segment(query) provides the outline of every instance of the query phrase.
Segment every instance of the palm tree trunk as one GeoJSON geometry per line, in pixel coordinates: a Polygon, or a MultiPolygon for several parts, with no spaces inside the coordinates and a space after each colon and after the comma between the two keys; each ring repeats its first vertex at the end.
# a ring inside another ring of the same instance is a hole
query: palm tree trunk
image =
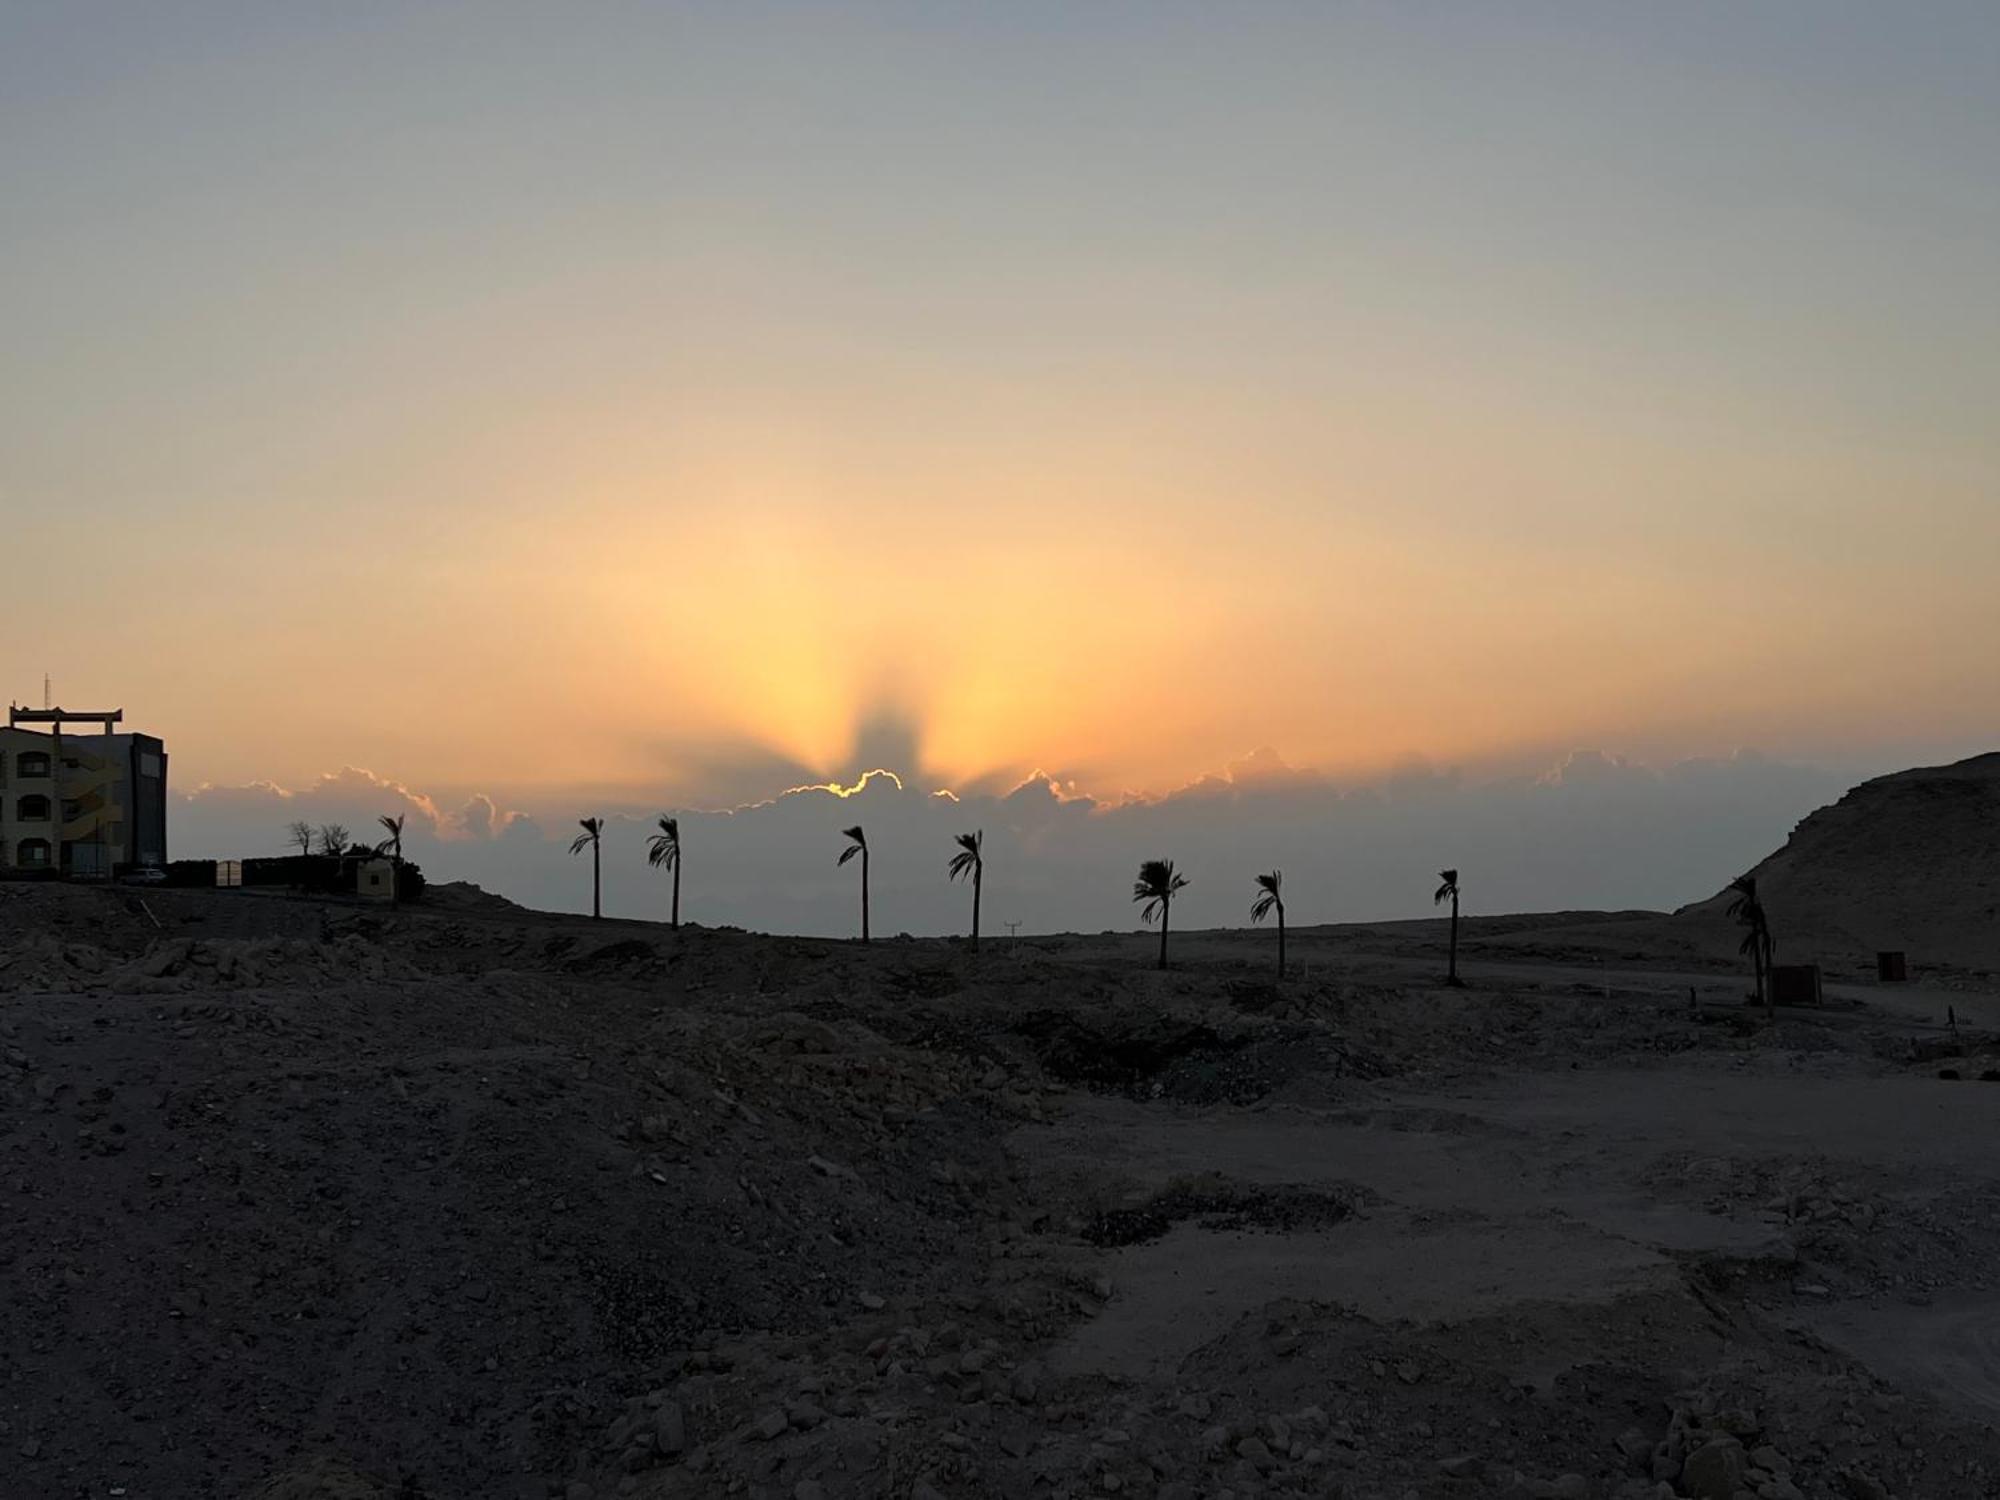
{"type": "Polygon", "coordinates": [[[678,930],[679,922],[680,891],[681,881],[680,858],[677,853],[673,875],[671,915],[671,925],[674,930],[678,930]]]}
{"type": "Polygon", "coordinates": [[[865,846],[862,852],[862,940],[865,945],[870,941],[869,884],[869,854],[865,846]]]}
{"type": "Polygon", "coordinates": [[[1448,983],[1454,985],[1458,983],[1456,967],[1457,930],[1459,919],[1459,896],[1454,890],[1450,927],[1448,967],[1448,983]]]}
{"type": "Polygon", "coordinates": [[[1278,930],[1278,974],[1281,979],[1286,975],[1286,945],[1285,914],[1283,904],[1277,906],[1278,930]]]}
{"type": "Polygon", "coordinates": [[[601,842],[593,838],[592,844],[593,862],[593,920],[601,920],[601,842]]]}
{"type": "Polygon", "coordinates": [[[980,910],[982,875],[981,866],[975,861],[973,883],[974,895],[972,921],[972,937],[971,946],[974,953],[979,950],[980,927],[980,910]]]}
{"type": "Polygon", "coordinates": [[[1170,898],[1161,902],[1161,914],[1160,948],[1158,962],[1158,967],[1163,970],[1167,967],[1167,943],[1171,905],[1170,898]]]}

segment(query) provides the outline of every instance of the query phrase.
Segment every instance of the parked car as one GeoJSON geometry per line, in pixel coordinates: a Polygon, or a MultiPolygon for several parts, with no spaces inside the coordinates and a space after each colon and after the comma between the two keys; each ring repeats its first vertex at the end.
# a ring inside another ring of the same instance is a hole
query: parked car
{"type": "Polygon", "coordinates": [[[152,885],[165,884],[167,877],[166,871],[158,866],[139,866],[128,871],[123,877],[123,883],[134,885],[152,885]]]}

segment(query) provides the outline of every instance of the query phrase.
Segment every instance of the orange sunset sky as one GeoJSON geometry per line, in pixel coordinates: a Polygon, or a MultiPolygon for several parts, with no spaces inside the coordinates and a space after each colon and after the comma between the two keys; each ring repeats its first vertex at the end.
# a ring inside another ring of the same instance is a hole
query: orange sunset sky
{"type": "Polygon", "coordinates": [[[1996,46],[1991,8],[1763,7],[1021,7],[131,8],[109,29],[68,6],[10,9],[0,53],[0,502],[8,527],[7,691],[115,706],[170,742],[178,785],[305,781],[343,766],[534,808],[589,796],[724,806],[897,749],[940,786],[1049,770],[1101,795],[1170,789],[1266,743],[1295,763],[1361,776],[1404,761],[1525,767],[1589,745],[1654,762],[1737,750],[1871,765],[1991,747],[2000,695],[2000,456],[1996,46]]]}

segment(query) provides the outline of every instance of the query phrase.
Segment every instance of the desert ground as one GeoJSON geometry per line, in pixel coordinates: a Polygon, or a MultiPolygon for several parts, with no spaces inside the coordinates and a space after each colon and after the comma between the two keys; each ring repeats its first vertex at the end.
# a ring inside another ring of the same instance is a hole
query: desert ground
{"type": "Polygon", "coordinates": [[[0,1494],[6,1497],[566,1497],[1344,1496],[1905,1500],[2000,1494],[2000,1089],[2000,980],[1976,968],[1919,965],[1906,985],[1877,985],[1862,953],[1830,954],[1827,1004],[1765,1016],[1725,932],[1638,912],[1466,920],[1460,989],[1444,987],[1441,921],[1294,930],[1282,983],[1269,930],[1174,934],[1172,969],[1154,972],[1151,935],[838,943],[533,913],[461,886],[394,912],[272,894],[0,885],[0,1494]]]}

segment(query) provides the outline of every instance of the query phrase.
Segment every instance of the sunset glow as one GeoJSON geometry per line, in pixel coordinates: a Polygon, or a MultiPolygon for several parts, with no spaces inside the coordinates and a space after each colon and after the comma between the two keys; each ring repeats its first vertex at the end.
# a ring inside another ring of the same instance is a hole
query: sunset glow
{"type": "Polygon", "coordinates": [[[1905,38],[1871,126],[1837,112],[1876,23],[1859,13],[1804,44],[1755,15],[1732,38],[1783,76],[1732,69],[1697,16],[1629,7],[1493,32],[1477,10],[1446,32],[1392,10],[1241,25],[1191,12],[1162,27],[1013,7],[903,13],[892,28],[795,15],[784,40],[718,13],[631,14],[580,30],[445,11],[384,16],[369,36],[328,12],[261,27],[250,64],[183,44],[151,13],[85,50],[55,9],[16,18],[0,164],[15,229],[1,250],[11,352],[0,382],[1,491],[21,556],[88,560],[89,599],[61,569],[22,574],[6,654],[14,693],[121,703],[166,736],[199,781],[301,783],[350,763],[436,793],[541,808],[589,797],[722,807],[891,767],[926,788],[1011,785],[1039,765],[1104,797],[1171,790],[1262,744],[1332,774],[1367,776],[1404,763],[1541,767],[1580,744],[1655,761],[1738,749],[1841,760],[1975,746],[1993,727],[1999,522],[1990,413],[1967,394],[2000,386],[1990,263],[1994,115],[1943,33],[1905,38]],[[1568,131],[1543,106],[1554,77],[1587,93],[1594,130],[1568,131]],[[1925,69],[1926,110],[1892,109],[1892,92],[1925,69]]]}

